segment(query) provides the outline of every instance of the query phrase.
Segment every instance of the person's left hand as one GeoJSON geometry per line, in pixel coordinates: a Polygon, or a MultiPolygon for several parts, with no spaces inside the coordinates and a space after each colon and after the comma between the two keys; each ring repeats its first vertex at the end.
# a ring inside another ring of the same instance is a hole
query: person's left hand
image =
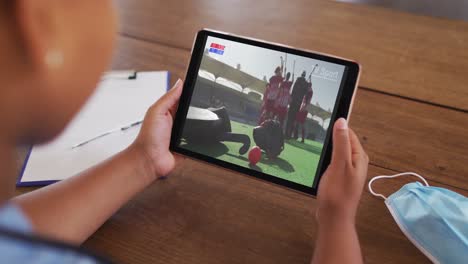
{"type": "Polygon", "coordinates": [[[171,90],[170,90],[148,109],[138,136],[131,147],[136,149],[147,159],[148,163],[156,178],[164,177],[174,169],[175,165],[175,156],[169,151],[169,147],[173,122],[182,90],[183,82],[179,79],[171,90]]]}

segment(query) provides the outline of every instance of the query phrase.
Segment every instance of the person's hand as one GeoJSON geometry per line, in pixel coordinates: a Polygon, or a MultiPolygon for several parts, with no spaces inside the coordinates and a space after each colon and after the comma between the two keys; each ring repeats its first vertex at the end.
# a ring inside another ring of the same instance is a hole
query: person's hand
{"type": "Polygon", "coordinates": [[[169,150],[169,147],[173,122],[182,90],[183,82],[179,79],[171,90],[170,90],[148,109],[138,136],[132,145],[131,148],[137,149],[139,153],[144,156],[147,161],[148,166],[150,170],[156,178],[163,177],[170,173],[173,169],[175,165],[175,159],[173,155],[169,150]]]}
{"type": "Polygon", "coordinates": [[[333,149],[331,162],[323,176],[320,182],[318,193],[318,200],[317,219],[319,224],[328,222],[343,221],[354,224],[357,209],[367,174],[369,158],[362,147],[356,134],[349,128],[345,119],[341,118],[335,122],[333,129],[333,149]]]}

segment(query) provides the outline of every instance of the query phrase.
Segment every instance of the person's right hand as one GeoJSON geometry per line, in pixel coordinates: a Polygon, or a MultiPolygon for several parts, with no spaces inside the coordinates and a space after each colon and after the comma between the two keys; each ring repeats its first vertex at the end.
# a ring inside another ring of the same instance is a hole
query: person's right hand
{"type": "Polygon", "coordinates": [[[328,222],[345,221],[354,224],[357,209],[364,185],[366,179],[369,159],[360,143],[358,138],[354,132],[348,127],[347,122],[344,118],[340,118],[335,123],[333,130],[333,149],[331,162],[323,176],[319,184],[318,199],[317,220],[319,224],[328,222]]]}

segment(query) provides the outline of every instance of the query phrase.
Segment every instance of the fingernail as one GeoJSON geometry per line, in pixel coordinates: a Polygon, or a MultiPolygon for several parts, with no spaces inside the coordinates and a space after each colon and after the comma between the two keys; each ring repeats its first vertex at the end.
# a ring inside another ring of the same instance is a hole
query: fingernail
{"type": "Polygon", "coordinates": [[[174,88],[178,87],[181,85],[182,81],[180,78],[179,78],[176,82],[174,86],[174,88]]]}
{"type": "Polygon", "coordinates": [[[348,129],[348,125],[346,119],[342,118],[340,118],[336,121],[336,125],[335,123],[337,129],[344,130],[348,129]]]}

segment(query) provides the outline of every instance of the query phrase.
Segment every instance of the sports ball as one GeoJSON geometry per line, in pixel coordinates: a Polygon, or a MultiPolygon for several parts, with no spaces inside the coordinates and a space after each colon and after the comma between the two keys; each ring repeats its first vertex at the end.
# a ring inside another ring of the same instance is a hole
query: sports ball
{"type": "Polygon", "coordinates": [[[261,157],[261,150],[257,145],[250,150],[248,154],[248,158],[250,162],[250,164],[255,165],[260,161],[261,157]]]}

